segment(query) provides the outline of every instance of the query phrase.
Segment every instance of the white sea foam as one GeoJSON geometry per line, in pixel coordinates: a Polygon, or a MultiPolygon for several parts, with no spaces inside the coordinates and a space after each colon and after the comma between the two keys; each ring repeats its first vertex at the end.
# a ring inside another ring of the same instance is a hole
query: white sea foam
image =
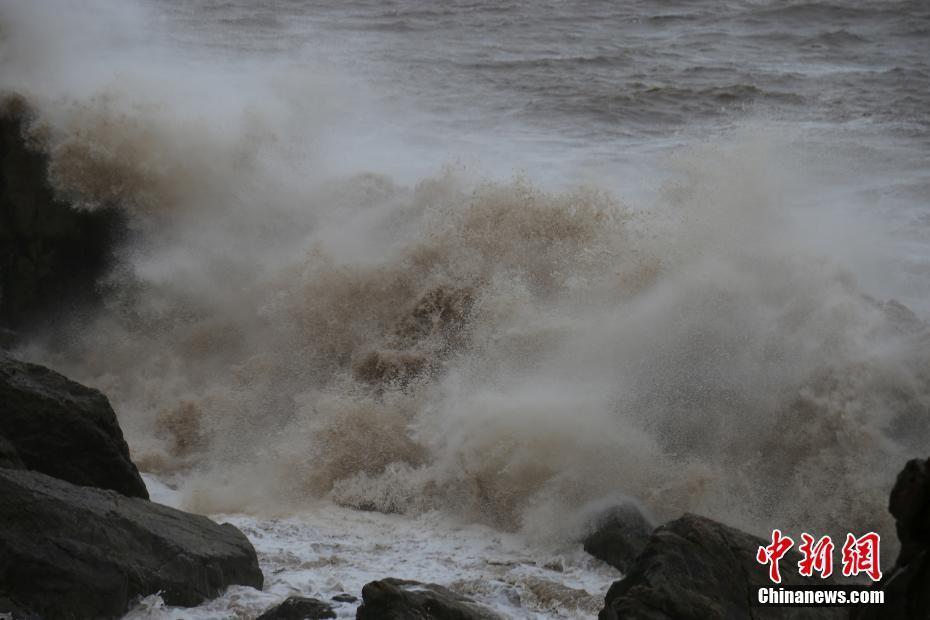
{"type": "MultiPolygon", "coordinates": [[[[544,546],[517,535],[504,533],[433,511],[414,518],[345,509],[324,502],[279,519],[213,515],[219,521],[232,523],[244,531],[255,546],[267,584],[262,592],[243,587],[231,587],[223,596],[193,609],[168,608],[158,596],[146,597],[126,616],[127,620],[217,620],[231,618],[253,618],[289,596],[311,596],[331,603],[340,618],[354,618],[358,603],[331,602],[333,596],[347,593],[359,598],[362,586],[380,575],[446,585],[513,618],[590,618],[598,612],[603,600],[603,593],[621,574],[586,554],[579,545],[544,546]]],[[[175,506],[179,500],[178,493],[153,476],[144,476],[153,500],[175,506]]]]}

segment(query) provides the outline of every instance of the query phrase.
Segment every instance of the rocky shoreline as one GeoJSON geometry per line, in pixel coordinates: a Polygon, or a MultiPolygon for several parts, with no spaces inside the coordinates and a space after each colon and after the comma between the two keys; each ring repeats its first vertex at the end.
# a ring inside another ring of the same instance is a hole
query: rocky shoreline
{"type": "MultiPolygon", "coordinates": [[[[37,619],[120,618],[139,598],[158,593],[168,605],[195,606],[235,584],[262,589],[263,579],[254,548],[238,528],[151,502],[106,396],[43,367],[0,357],[0,574],[0,618],[37,619]]],[[[766,570],[754,557],[764,540],[704,517],[688,514],[655,528],[632,506],[614,506],[597,517],[583,545],[588,552],[625,572],[607,592],[599,620],[736,618],[823,619],[928,618],[930,481],[930,461],[913,460],[904,467],[891,494],[890,509],[896,521],[902,549],[894,566],[876,586],[887,591],[886,603],[878,607],[756,607],[751,602],[757,586],[766,585],[766,570]]],[[[417,618],[488,620],[502,615],[441,585],[387,578],[368,583],[360,593],[359,620],[417,618]]],[[[337,617],[329,603],[310,598],[292,597],[263,613],[263,620],[337,617]]],[[[801,585],[806,581],[788,570],[784,584],[801,585]]],[[[797,563],[800,556],[792,550],[783,560],[787,567],[797,563]]],[[[829,583],[843,583],[834,576],[829,583]]]]}
{"type": "Polygon", "coordinates": [[[153,503],[132,460],[113,411],[104,395],[39,366],[4,358],[0,360],[0,445],[4,445],[0,486],[0,611],[24,618],[117,618],[124,614],[135,599],[158,592],[171,604],[196,605],[235,583],[261,588],[263,580],[254,549],[244,535],[231,525],[219,525],[203,517],[153,503]]]}

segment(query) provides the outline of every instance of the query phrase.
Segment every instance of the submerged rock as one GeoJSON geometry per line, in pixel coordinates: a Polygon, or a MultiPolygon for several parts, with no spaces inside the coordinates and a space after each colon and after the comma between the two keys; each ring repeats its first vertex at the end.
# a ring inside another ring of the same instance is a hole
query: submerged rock
{"type": "MultiPolygon", "coordinates": [[[[762,539],[703,517],[687,514],[656,529],[646,547],[633,564],[627,577],[614,583],[608,592],[598,620],[647,619],[653,620],[766,619],[806,620],[848,618],[849,610],[841,607],[751,607],[749,603],[757,598],[756,586],[771,585],[765,568],[755,558],[758,548],[767,544],[762,539]]],[[[782,570],[783,585],[810,583],[822,585],[829,582],[816,577],[810,580],[800,577],[796,571],[782,570]]],[[[801,555],[792,550],[781,561],[783,567],[796,566],[801,555]]]]}
{"type": "Polygon", "coordinates": [[[342,603],[354,603],[358,601],[358,598],[354,596],[347,593],[342,593],[331,597],[331,600],[342,603]]]}
{"type": "Polygon", "coordinates": [[[96,390],[80,385],[47,368],[10,359],[0,355],[0,466],[19,465],[78,485],[110,489],[131,497],[148,498],[148,492],[136,467],[130,459],[128,448],[114,412],[105,396],[96,390]]]}
{"type": "Polygon", "coordinates": [[[588,535],[583,539],[583,546],[586,552],[625,573],[648,542],[654,527],[639,508],[631,502],[614,505],[599,512],[592,520],[588,535]]]}
{"type": "Polygon", "coordinates": [[[221,525],[203,517],[111,491],[78,486],[33,471],[0,469],[0,599],[47,619],[119,618],[135,598],[158,593],[168,605],[193,606],[215,596],[232,583],[262,588],[263,579],[253,547],[239,530],[228,524],[221,525]]]}
{"type": "Polygon", "coordinates": [[[433,620],[500,620],[502,616],[440,585],[388,578],[383,580],[371,582],[365,585],[362,591],[363,604],[357,610],[356,620],[408,620],[412,619],[433,620]]]}
{"type": "Polygon", "coordinates": [[[125,234],[126,224],[124,215],[117,208],[77,209],[56,197],[49,183],[49,159],[26,133],[32,113],[24,98],[7,95],[0,100],[0,326],[17,330],[38,327],[47,319],[72,312],[78,306],[99,301],[96,283],[112,262],[117,240],[125,234]]]}
{"type": "Polygon", "coordinates": [[[299,597],[289,597],[285,601],[263,613],[257,620],[318,620],[336,618],[336,614],[330,605],[313,598],[299,597]]]}

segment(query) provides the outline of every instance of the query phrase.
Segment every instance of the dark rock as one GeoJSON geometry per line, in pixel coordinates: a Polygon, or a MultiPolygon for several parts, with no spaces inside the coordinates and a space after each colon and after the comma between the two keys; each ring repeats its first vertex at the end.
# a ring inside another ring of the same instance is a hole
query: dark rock
{"type": "Polygon", "coordinates": [[[44,620],[38,615],[23,609],[13,603],[10,599],[0,596],[0,620],[44,620]]]}
{"type": "Polygon", "coordinates": [[[111,491],[77,486],[33,471],[0,469],[0,578],[0,597],[47,620],[120,617],[135,598],[159,593],[168,605],[192,606],[216,595],[232,583],[261,588],[263,579],[253,547],[241,532],[229,524],[219,525],[209,519],[111,491]]]}
{"type": "Polygon", "coordinates": [[[115,490],[127,496],[148,498],[148,493],[137,469],[130,459],[129,451],[114,413],[106,397],[98,391],[82,386],[47,368],[10,359],[0,355],[0,437],[11,445],[23,466],[75,484],[115,490]]]}
{"type": "Polygon", "coordinates": [[[930,555],[926,552],[922,552],[913,557],[912,561],[905,565],[896,567],[879,582],[875,584],[875,589],[884,590],[884,604],[857,607],[852,609],[851,618],[855,620],[922,620],[930,617],[930,555]]]}
{"type": "Polygon", "coordinates": [[[100,302],[96,283],[112,263],[117,242],[127,229],[124,213],[114,208],[77,209],[55,196],[49,182],[49,159],[29,129],[33,114],[25,100],[17,96],[6,96],[0,102],[0,327],[24,330],[37,327],[61,315],[71,315],[77,307],[100,302]]]}
{"type": "MultiPolygon", "coordinates": [[[[654,620],[769,619],[787,619],[794,620],[848,618],[848,610],[844,608],[752,607],[749,602],[755,600],[758,586],[771,586],[766,568],[755,560],[758,548],[768,543],[762,539],[703,517],[687,514],[656,529],[644,550],[636,560],[626,578],[613,584],[607,594],[604,608],[599,615],[599,620],[642,619],[654,620]]],[[[817,577],[806,579],[799,576],[795,570],[801,555],[793,550],[781,560],[783,585],[798,585],[807,583],[823,585],[831,582],[817,577]]]]}
{"type": "Polygon", "coordinates": [[[0,439],[0,468],[21,469],[25,469],[26,468],[12,444],[1,436],[0,439]]]}
{"type": "Polygon", "coordinates": [[[583,539],[583,547],[588,553],[626,574],[635,559],[647,544],[654,527],[634,503],[628,502],[614,505],[598,513],[593,519],[589,528],[590,533],[583,539]]]}
{"type": "Polygon", "coordinates": [[[331,600],[342,603],[354,603],[358,601],[358,598],[352,595],[346,593],[342,593],[331,597],[331,600]]]}
{"type": "Polygon", "coordinates": [[[383,580],[371,582],[364,586],[362,592],[363,603],[357,610],[356,620],[498,620],[502,618],[494,612],[442,586],[388,578],[383,580]]]}
{"type": "Polygon", "coordinates": [[[899,555],[896,561],[896,566],[905,566],[930,547],[930,460],[913,459],[907,463],[897,478],[889,498],[889,511],[895,519],[897,535],[901,543],[899,555]]]}
{"type": "Polygon", "coordinates": [[[14,347],[19,339],[19,334],[12,330],[0,327],[0,350],[5,350],[14,347]]]}
{"type": "Polygon", "coordinates": [[[930,618],[930,460],[912,459],[899,474],[890,495],[889,510],[896,522],[896,531],[901,544],[900,551],[893,568],[873,587],[885,591],[885,601],[883,605],[856,608],[851,616],[857,620],[902,620],[930,618]]]}
{"type": "Polygon", "coordinates": [[[264,612],[257,620],[317,620],[337,617],[331,606],[317,599],[301,597],[290,597],[282,603],[264,612]]]}

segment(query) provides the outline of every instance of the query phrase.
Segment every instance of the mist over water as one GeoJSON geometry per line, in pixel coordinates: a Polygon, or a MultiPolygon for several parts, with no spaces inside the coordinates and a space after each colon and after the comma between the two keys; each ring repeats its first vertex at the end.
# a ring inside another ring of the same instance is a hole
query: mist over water
{"type": "Polygon", "coordinates": [[[661,10],[636,2],[637,23],[585,2],[571,9],[586,18],[573,29],[548,8],[512,3],[438,9],[401,2],[379,14],[369,5],[210,3],[46,2],[0,3],[0,88],[24,97],[35,110],[28,136],[50,154],[52,185],[82,209],[118,204],[129,212],[131,233],[103,287],[105,307],[49,329],[18,352],[104,390],[114,404],[139,468],[177,484],[188,507],[200,511],[282,516],[318,501],[413,516],[435,510],[547,540],[574,537],[586,507],[613,497],[634,497],[661,520],[692,510],[749,530],[878,531],[893,537],[885,507],[889,485],[905,460],[926,453],[930,392],[927,302],[927,122],[926,7],[916,3],[847,4],[741,3],[714,30],[711,9],[661,10]],[[796,47],[802,38],[824,78],[803,77],[791,60],[758,72],[760,48],[796,47]],[[825,31],[789,33],[813,11],[825,31]],[[628,29],[630,37],[610,49],[609,24],[628,29]],[[723,59],[745,54],[750,66],[740,75],[723,59]],[[910,29],[891,41],[885,32],[904,20],[910,29]],[[877,82],[891,100],[863,98],[877,82]],[[557,58],[548,38],[571,41],[557,58]]]}

